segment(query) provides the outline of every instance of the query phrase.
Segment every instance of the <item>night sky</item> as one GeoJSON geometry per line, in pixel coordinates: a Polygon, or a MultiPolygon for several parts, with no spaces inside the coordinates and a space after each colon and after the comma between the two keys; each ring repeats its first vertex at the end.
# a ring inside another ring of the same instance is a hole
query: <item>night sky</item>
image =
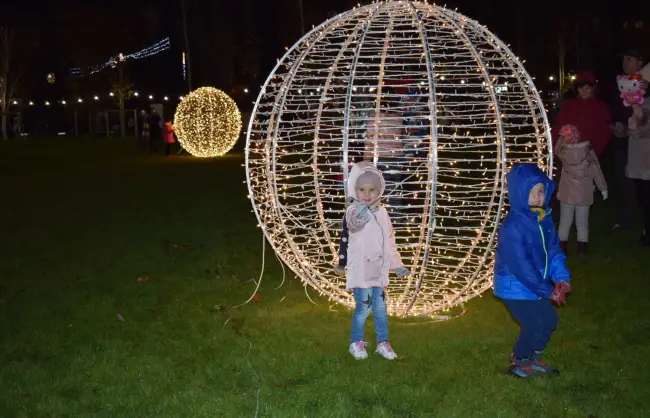
{"type": "MultiPolygon", "coordinates": [[[[107,70],[98,75],[74,79],[67,76],[69,68],[99,64],[114,54],[135,52],[165,37],[171,37],[172,49],[155,57],[128,63],[127,76],[139,91],[161,94],[179,95],[187,92],[187,83],[182,80],[181,55],[184,48],[180,0],[160,1],[141,0],[63,1],[10,0],[1,2],[0,24],[7,24],[16,29],[16,62],[20,64],[23,77],[19,96],[37,100],[109,91],[114,70],[107,70]],[[45,81],[48,72],[57,74],[57,82],[51,85],[45,81]]],[[[567,69],[593,68],[601,77],[609,77],[617,71],[616,53],[625,48],[638,48],[644,51],[643,39],[650,39],[650,6],[637,1],[613,1],[569,2],[551,1],[530,3],[511,0],[458,1],[446,1],[447,7],[454,8],[486,25],[525,59],[528,71],[537,77],[539,88],[545,88],[549,74],[557,73],[558,33],[562,32],[573,43],[567,54],[567,69]],[[640,28],[634,22],[644,22],[640,28]]],[[[254,94],[284,50],[284,46],[293,44],[300,37],[299,0],[240,0],[234,1],[186,0],[192,65],[193,86],[210,85],[230,91],[250,85],[254,94]]],[[[354,6],[358,2],[347,0],[303,0],[306,29],[354,6]]]]}

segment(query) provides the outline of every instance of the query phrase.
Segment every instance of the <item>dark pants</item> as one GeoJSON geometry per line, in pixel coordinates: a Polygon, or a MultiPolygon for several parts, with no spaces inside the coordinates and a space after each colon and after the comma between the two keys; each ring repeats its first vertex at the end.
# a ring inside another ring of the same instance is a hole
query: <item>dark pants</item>
{"type": "Polygon", "coordinates": [[[162,136],[157,133],[151,131],[150,136],[149,143],[150,147],[150,151],[153,153],[157,153],[159,144],[162,140],[162,136]]]}
{"type": "Polygon", "coordinates": [[[646,239],[649,239],[650,235],[650,180],[641,180],[637,179],[633,181],[635,181],[636,189],[639,205],[641,209],[643,218],[645,235],[646,239]]]}
{"type": "Polygon", "coordinates": [[[554,184],[554,192],[551,198],[550,203],[551,215],[553,220],[555,224],[559,224],[560,220],[560,216],[561,208],[560,202],[557,197],[562,169],[562,165],[558,157],[554,162],[554,167],[552,175],[553,180],[554,184]]]}
{"type": "Polygon", "coordinates": [[[620,143],[614,150],[614,187],[612,187],[616,206],[616,219],[615,223],[623,227],[629,227],[634,223],[635,215],[635,185],[633,180],[629,179],[626,175],[626,170],[628,158],[628,150],[623,139],[617,139],[620,143]]]}
{"type": "Polygon", "coordinates": [[[168,157],[169,156],[171,155],[171,151],[172,143],[165,142],[165,153],[168,157]]]}
{"type": "Polygon", "coordinates": [[[520,324],[521,330],[519,337],[514,347],[514,356],[518,358],[530,358],[535,351],[543,351],[558,323],[558,318],[555,309],[550,300],[546,299],[536,300],[520,300],[504,299],[503,301],[513,317],[520,324]]]}

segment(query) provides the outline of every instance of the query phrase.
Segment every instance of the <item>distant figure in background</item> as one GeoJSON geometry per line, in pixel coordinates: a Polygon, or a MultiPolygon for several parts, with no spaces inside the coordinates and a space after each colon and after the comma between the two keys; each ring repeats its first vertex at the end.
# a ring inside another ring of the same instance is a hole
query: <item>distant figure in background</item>
{"type": "Polygon", "coordinates": [[[370,118],[368,122],[364,153],[364,160],[373,161],[375,156],[377,157],[376,166],[383,174],[386,184],[385,196],[384,200],[390,213],[395,214],[399,212],[398,208],[402,203],[401,195],[403,192],[401,183],[405,152],[404,141],[405,131],[402,112],[397,109],[397,104],[391,104],[391,100],[395,101],[393,90],[386,87],[382,93],[379,111],[370,113],[370,118]]]}
{"type": "Polygon", "coordinates": [[[158,147],[162,140],[162,120],[155,108],[151,108],[149,116],[149,125],[150,145],[150,149],[152,153],[157,153],[158,147]]]}
{"type": "MultiPolygon", "coordinates": [[[[628,121],[633,112],[632,107],[626,107],[617,93],[610,103],[610,109],[612,120],[612,139],[614,154],[614,167],[615,197],[617,209],[616,219],[612,231],[629,229],[634,218],[635,198],[635,190],[634,181],[626,176],[626,171],[628,160],[628,148],[629,138],[628,121]]],[[[629,50],[622,54],[622,69],[625,76],[640,72],[643,63],[643,59],[639,52],[634,50],[629,50]]]]}
{"type": "Polygon", "coordinates": [[[142,129],[140,137],[140,142],[139,140],[141,150],[146,150],[147,145],[150,141],[149,120],[149,116],[146,110],[143,109],[141,112],[142,122],[142,129]]]}
{"type": "MultiPolygon", "coordinates": [[[[645,246],[650,246],[650,100],[647,100],[640,106],[641,114],[636,121],[636,129],[630,129],[628,148],[628,158],[626,170],[626,175],[635,183],[637,199],[643,216],[644,228],[642,235],[640,239],[640,243],[645,246]]],[[[647,65],[638,71],[642,76],[645,88],[647,89],[650,82],[650,65],[647,65]]]]}
{"type": "Polygon", "coordinates": [[[577,231],[578,254],[586,256],[588,252],[589,218],[590,206],[594,203],[593,188],[594,182],[601,192],[604,201],[608,198],[607,185],[598,160],[589,142],[581,139],[580,133],[574,125],[565,125],[560,129],[558,142],[555,148],[555,153],[559,158],[562,164],[562,169],[557,197],[561,204],[561,217],[558,232],[561,247],[566,256],[570,230],[575,220],[577,231]]]}
{"type": "Polygon", "coordinates": [[[167,157],[171,157],[171,145],[175,142],[174,133],[175,129],[171,121],[166,121],[163,125],[163,137],[165,145],[165,153],[167,157]]]}
{"type": "MultiPolygon", "coordinates": [[[[578,74],[575,83],[576,97],[565,101],[561,107],[552,129],[553,149],[557,143],[559,131],[565,125],[570,124],[575,126],[580,133],[582,139],[590,143],[596,157],[600,157],[611,139],[611,131],[609,110],[605,103],[596,97],[597,87],[597,79],[591,71],[584,71],[578,74]]],[[[553,210],[552,215],[556,221],[559,210],[559,202],[555,196],[551,203],[553,210]]],[[[553,177],[557,188],[561,169],[561,162],[559,162],[553,177]]]]}
{"type": "Polygon", "coordinates": [[[13,129],[14,135],[17,139],[18,138],[22,136],[22,128],[19,117],[17,116],[15,116],[13,120],[13,129]]]}

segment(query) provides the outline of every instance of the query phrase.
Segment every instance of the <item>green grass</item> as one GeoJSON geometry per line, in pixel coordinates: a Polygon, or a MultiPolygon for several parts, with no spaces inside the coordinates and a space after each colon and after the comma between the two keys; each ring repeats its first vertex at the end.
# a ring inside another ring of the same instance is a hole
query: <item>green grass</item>
{"type": "MultiPolygon", "coordinates": [[[[133,144],[107,139],[58,139],[0,143],[0,394],[0,417],[254,417],[259,393],[259,417],[645,417],[650,397],[647,363],[650,356],[650,252],[637,247],[635,233],[613,237],[608,231],[608,204],[595,204],[592,227],[592,256],[586,261],[571,259],[574,291],[567,307],[560,310],[560,325],[546,353],[549,362],[562,369],[561,377],[521,382],[505,375],[506,359],[519,329],[501,303],[488,294],[468,303],[465,316],[442,323],[406,324],[393,319],[390,325],[392,345],[404,359],[390,363],[374,355],[359,363],[346,354],[351,313],[309,293],[317,304],[309,302],[299,281],[290,279],[278,290],[283,270],[269,250],[259,299],[234,310],[223,309],[247,300],[254,288],[261,264],[262,239],[246,196],[241,154],[215,160],[141,155],[133,144]],[[145,274],[150,280],[137,282],[145,274]]],[[[375,337],[370,323],[368,341],[375,337]]]]}

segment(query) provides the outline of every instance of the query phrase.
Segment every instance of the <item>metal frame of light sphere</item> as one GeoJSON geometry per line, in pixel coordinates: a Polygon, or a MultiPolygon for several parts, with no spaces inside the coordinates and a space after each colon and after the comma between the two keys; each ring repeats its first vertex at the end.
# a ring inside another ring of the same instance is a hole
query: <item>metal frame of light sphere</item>
{"type": "Polygon", "coordinates": [[[175,132],[182,147],[192,155],[198,157],[217,157],[225,154],[232,149],[239,137],[242,126],[241,114],[234,100],[221,90],[210,87],[201,87],[186,95],[178,106],[174,118],[175,132]]]}
{"type": "Polygon", "coordinates": [[[505,175],[514,162],[533,162],[551,173],[550,132],[544,106],[531,78],[513,52],[487,28],[461,14],[442,7],[414,1],[387,1],[356,8],[330,19],[303,37],[281,58],[263,86],[248,127],[246,149],[246,169],[250,196],[259,224],[277,254],[303,282],[337,302],[353,308],[354,300],[345,287],[345,277],[334,274],[333,267],[338,261],[338,247],[350,164],[369,157],[388,175],[387,202],[402,259],[414,275],[404,279],[391,278],[387,303],[391,316],[429,315],[459,305],[491,287],[497,229],[505,213],[505,175]],[[384,126],[401,126],[404,147],[389,161],[371,144],[383,122],[384,126]]]}

